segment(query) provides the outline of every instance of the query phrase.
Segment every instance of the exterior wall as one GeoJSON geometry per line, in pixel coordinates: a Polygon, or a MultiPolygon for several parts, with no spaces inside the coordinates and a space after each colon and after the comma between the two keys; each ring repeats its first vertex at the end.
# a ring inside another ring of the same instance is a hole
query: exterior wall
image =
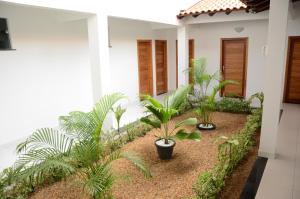
{"type": "Polygon", "coordinates": [[[207,57],[207,69],[211,72],[213,72],[220,69],[220,60],[221,46],[220,42],[221,38],[227,38],[248,37],[248,50],[247,73],[246,96],[248,97],[254,93],[263,90],[263,86],[265,61],[265,57],[262,49],[266,45],[267,41],[267,30],[268,20],[258,20],[256,21],[232,22],[217,23],[201,24],[191,26],[190,31],[190,38],[195,40],[195,58],[203,57],[207,57]],[[235,32],[234,27],[244,27],[244,31],[240,33],[235,32]]]}
{"type": "Polygon", "coordinates": [[[152,40],[153,72],[153,84],[154,95],[156,90],[155,81],[155,39],[163,39],[168,40],[168,84],[169,90],[174,90],[176,86],[175,49],[176,33],[176,29],[172,30],[167,29],[157,30],[153,30],[151,24],[147,22],[136,21],[116,18],[109,18],[110,36],[111,45],[110,52],[110,61],[112,85],[112,92],[121,92],[129,97],[130,102],[138,101],[139,91],[138,69],[137,46],[137,40],[152,40]]]}
{"type": "Polygon", "coordinates": [[[64,115],[73,110],[89,110],[93,104],[91,78],[91,74],[88,51],[88,43],[86,22],[82,20],[65,23],[60,23],[56,21],[48,14],[37,14],[36,10],[29,8],[18,9],[16,8],[0,6],[0,17],[4,17],[8,18],[9,25],[12,42],[15,51],[0,51],[0,89],[1,93],[0,104],[0,118],[1,122],[0,145],[25,137],[32,133],[35,129],[43,127],[54,127],[58,125],[57,120],[59,115],[64,115]]]}

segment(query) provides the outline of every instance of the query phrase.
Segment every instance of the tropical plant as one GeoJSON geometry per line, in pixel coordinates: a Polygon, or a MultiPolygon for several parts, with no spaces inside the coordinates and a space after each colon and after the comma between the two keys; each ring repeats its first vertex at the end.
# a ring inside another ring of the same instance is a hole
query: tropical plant
{"type": "Polygon", "coordinates": [[[126,112],[126,110],[124,107],[123,109],[121,105],[116,106],[118,107],[112,109],[113,112],[116,120],[117,122],[117,131],[120,137],[120,123],[122,115],[126,112]]]}
{"type": "Polygon", "coordinates": [[[201,117],[203,125],[206,127],[212,124],[212,113],[216,111],[216,100],[215,102],[216,95],[225,85],[230,84],[236,84],[236,82],[231,80],[222,80],[224,81],[220,81],[213,89],[212,93],[208,96],[204,96],[200,102],[199,106],[196,110],[195,112],[201,117]]]}
{"type": "Polygon", "coordinates": [[[152,113],[154,117],[152,118],[145,117],[141,119],[141,121],[152,126],[158,130],[159,134],[157,137],[164,140],[164,143],[167,144],[169,143],[170,139],[175,138],[182,140],[184,139],[199,140],[200,136],[199,132],[195,132],[189,133],[182,127],[188,125],[194,125],[198,122],[196,118],[189,118],[179,122],[175,123],[171,121],[172,117],[179,113],[178,109],[184,101],[189,91],[189,87],[179,87],[172,95],[165,97],[163,104],[162,104],[147,94],[143,96],[144,102],[143,100],[144,105],[148,112],[152,113]]]}
{"type": "Polygon", "coordinates": [[[103,126],[106,117],[112,108],[114,104],[124,97],[122,94],[114,93],[114,94],[103,96],[90,112],[72,112],[67,116],[60,117],[61,131],[50,128],[39,129],[24,142],[18,145],[17,150],[20,156],[15,165],[19,172],[18,179],[28,179],[35,183],[41,182],[45,180],[46,175],[59,173],[63,177],[75,173],[77,181],[83,186],[84,190],[94,198],[106,198],[111,194],[110,191],[113,181],[113,175],[110,168],[111,162],[120,158],[125,158],[129,160],[145,174],[148,178],[150,174],[149,170],[144,163],[135,153],[115,151],[107,155],[105,152],[105,144],[100,140],[103,126]]]}
{"type": "Polygon", "coordinates": [[[225,86],[229,84],[237,84],[237,82],[230,80],[223,80],[219,70],[215,72],[216,73],[211,74],[207,72],[206,67],[206,60],[207,59],[203,58],[193,60],[193,65],[189,69],[192,74],[192,86],[194,89],[195,96],[198,95],[198,108],[195,112],[201,116],[203,125],[206,126],[211,125],[212,121],[212,114],[216,109],[216,105],[215,98],[218,92],[225,86]],[[211,94],[207,94],[212,87],[211,84],[213,83],[217,84],[213,88],[211,94]]]}
{"type": "Polygon", "coordinates": [[[199,101],[200,102],[209,94],[207,94],[210,88],[211,83],[216,80],[219,81],[220,79],[220,72],[218,71],[212,74],[209,74],[206,69],[206,65],[207,61],[206,58],[200,58],[198,59],[193,59],[192,62],[191,66],[188,70],[190,74],[191,80],[191,84],[192,90],[191,88],[191,93],[188,97],[189,100],[192,105],[197,106],[199,105],[199,101]]]}

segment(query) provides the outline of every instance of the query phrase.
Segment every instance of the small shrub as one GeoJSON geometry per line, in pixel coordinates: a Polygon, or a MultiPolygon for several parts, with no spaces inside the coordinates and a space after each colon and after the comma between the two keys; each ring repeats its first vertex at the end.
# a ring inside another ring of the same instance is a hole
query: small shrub
{"type": "Polygon", "coordinates": [[[245,100],[240,98],[237,98],[223,97],[221,100],[216,103],[216,107],[218,111],[224,112],[241,113],[249,113],[251,110],[250,104],[251,104],[249,100],[245,100]]]}
{"type": "Polygon", "coordinates": [[[249,150],[254,144],[253,137],[256,132],[261,126],[262,109],[255,109],[251,111],[252,114],[247,117],[247,121],[243,129],[236,134],[228,138],[228,137],[223,136],[219,138],[223,141],[219,144],[218,151],[218,163],[212,170],[204,172],[199,176],[197,181],[193,188],[197,198],[200,199],[216,199],[224,186],[225,180],[231,173],[241,160],[245,157],[249,150]]]}

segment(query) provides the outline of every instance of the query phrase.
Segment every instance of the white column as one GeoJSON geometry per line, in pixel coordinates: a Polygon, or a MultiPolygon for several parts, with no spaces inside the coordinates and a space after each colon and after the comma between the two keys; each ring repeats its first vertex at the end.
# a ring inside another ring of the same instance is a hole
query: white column
{"type": "Polygon", "coordinates": [[[187,24],[186,26],[182,26],[178,27],[177,31],[178,49],[178,86],[184,85],[188,85],[188,72],[186,71],[188,68],[189,61],[189,57],[188,48],[189,50],[188,41],[189,37],[188,33],[188,29],[187,24]]]}
{"type": "Polygon", "coordinates": [[[92,77],[93,93],[94,102],[96,103],[102,95],[108,94],[112,92],[111,87],[111,76],[109,60],[109,50],[108,23],[108,19],[107,15],[98,14],[98,15],[91,16],[88,20],[88,31],[89,43],[90,57],[92,77]]]}
{"type": "Polygon", "coordinates": [[[280,112],[282,100],[282,93],[284,85],[283,80],[284,76],[285,60],[286,49],[287,33],[287,29],[289,1],[287,0],[271,0],[270,3],[269,19],[268,34],[268,51],[266,59],[265,77],[264,90],[265,97],[263,117],[262,122],[262,130],[260,146],[259,151],[259,155],[265,157],[274,158],[276,151],[276,145],[280,112]]]}

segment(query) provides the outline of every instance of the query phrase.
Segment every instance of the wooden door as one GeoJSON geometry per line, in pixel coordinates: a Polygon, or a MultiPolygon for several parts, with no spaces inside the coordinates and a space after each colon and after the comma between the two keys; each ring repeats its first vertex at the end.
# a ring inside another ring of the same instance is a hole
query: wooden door
{"type": "MultiPolygon", "coordinates": [[[[192,63],[192,59],[194,59],[194,39],[189,39],[189,45],[188,43],[189,47],[188,45],[189,49],[189,67],[193,66],[191,65],[192,63]]],[[[178,89],[178,42],[176,39],[176,86],[178,89]]],[[[191,76],[189,73],[189,83],[191,83],[191,76]]]]}
{"type": "Polygon", "coordinates": [[[178,88],[178,42],[176,39],[176,88],[178,88]]]}
{"type": "Polygon", "coordinates": [[[138,40],[137,42],[138,58],[139,78],[139,90],[140,94],[144,94],[153,95],[153,89],[152,60],[152,41],[150,40],[138,40]]]}
{"type": "Polygon", "coordinates": [[[165,40],[156,40],[155,43],[155,49],[156,69],[156,94],[159,95],[167,92],[168,90],[168,78],[167,73],[168,75],[167,64],[167,41],[165,40]]]}
{"type": "Polygon", "coordinates": [[[300,103],[300,36],[294,37],[289,37],[289,43],[287,59],[286,77],[285,86],[285,94],[284,101],[290,103],[300,103]]]}
{"type": "Polygon", "coordinates": [[[247,52],[248,40],[247,38],[232,38],[228,39],[221,39],[221,71],[224,79],[229,80],[235,80],[240,84],[233,84],[225,86],[222,90],[221,93],[222,96],[228,96],[245,97],[246,81],[247,56],[247,52]]]}
{"type": "MultiPolygon", "coordinates": [[[[194,39],[190,39],[189,42],[189,67],[190,67],[194,66],[192,65],[192,61],[194,58],[194,39]]],[[[192,83],[192,75],[193,74],[189,73],[189,83],[192,83]]]]}

